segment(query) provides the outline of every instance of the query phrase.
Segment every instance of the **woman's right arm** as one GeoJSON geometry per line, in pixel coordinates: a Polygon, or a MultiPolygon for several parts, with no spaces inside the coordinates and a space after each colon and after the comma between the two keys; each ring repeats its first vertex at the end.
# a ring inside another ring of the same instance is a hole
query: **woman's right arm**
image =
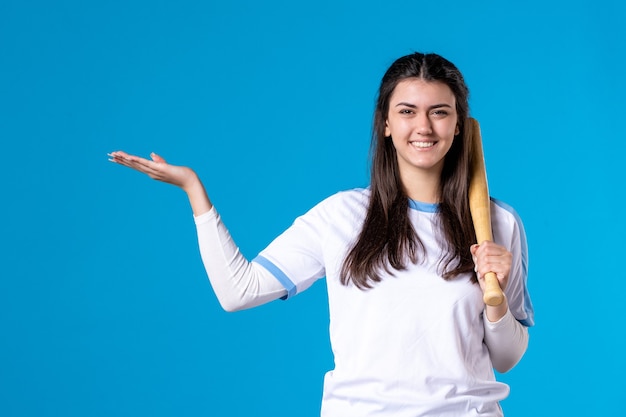
{"type": "Polygon", "coordinates": [[[258,263],[250,262],[242,255],[216,210],[212,208],[211,210],[198,216],[194,216],[196,226],[201,257],[211,284],[222,307],[227,311],[236,311],[254,307],[277,299],[287,295],[287,291],[272,274],[258,263]]]}
{"type": "Polygon", "coordinates": [[[201,256],[211,284],[222,307],[227,311],[235,311],[257,306],[282,297],[288,293],[272,274],[260,265],[249,261],[242,255],[209,199],[204,187],[196,173],[190,168],[168,164],[161,156],[151,153],[152,161],[120,151],[109,153],[110,161],[129,167],[147,175],[151,178],[177,186],[184,190],[187,195],[192,208],[196,225],[201,256]]]}

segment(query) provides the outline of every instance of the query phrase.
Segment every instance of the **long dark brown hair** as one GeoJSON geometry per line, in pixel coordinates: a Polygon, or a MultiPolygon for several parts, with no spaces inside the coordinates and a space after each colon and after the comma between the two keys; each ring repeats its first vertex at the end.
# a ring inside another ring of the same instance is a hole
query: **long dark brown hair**
{"type": "Polygon", "coordinates": [[[455,65],[437,54],[414,53],[397,59],[385,73],[380,84],[374,116],[371,149],[371,191],[367,213],[361,232],[344,261],[340,275],[342,284],[354,283],[358,288],[367,289],[382,280],[381,272],[392,274],[394,270],[406,270],[407,262],[416,263],[425,255],[424,246],[409,220],[409,201],[401,182],[396,151],[391,140],[385,137],[385,127],[388,116],[390,97],[399,82],[408,78],[417,78],[427,81],[445,83],[452,91],[456,99],[459,132],[445,158],[440,181],[440,200],[437,213],[445,247],[439,263],[440,273],[444,279],[450,279],[462,273],[473,272],[474,267],[469,249],[476,239],[470,213],[468,198],[471,146],[465,132],[466,120],[469,115],[469,91],[460,72],[455,65]]]}

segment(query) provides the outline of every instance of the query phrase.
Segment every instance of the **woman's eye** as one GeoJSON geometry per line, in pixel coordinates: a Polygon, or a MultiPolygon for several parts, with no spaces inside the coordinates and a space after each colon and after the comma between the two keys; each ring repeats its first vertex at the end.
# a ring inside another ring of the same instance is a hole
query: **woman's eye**
{"type": "Polygon", "coordinates": [[[443,116],[448,115],[448,112],[445,110],[437,110],[433,111],[433,114],[439,116],[443,116]]]}
{"type": "Polygon", "coordinates": [[[401,109],[400,112],[400,114],[412,114],[413,112],[412,110],[408,109],[401,109]]]}

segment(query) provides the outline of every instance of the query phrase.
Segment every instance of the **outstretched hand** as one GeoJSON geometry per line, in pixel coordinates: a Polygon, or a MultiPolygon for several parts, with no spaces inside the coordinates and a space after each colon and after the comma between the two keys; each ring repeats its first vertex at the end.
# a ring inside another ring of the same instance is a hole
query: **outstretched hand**
{"type": "Polygon", "coordinates": [[[177,186],[186,191],[188,190],[197,177],[194,171],[187,167],[173,165],[169,164],[160,156],[154,153],[150,153],[151,160],[128,154],[122,151],[116,151],[109,154],[109,161],[126,166],[149,176],[150,178],[177,186]]]}
{"type": "Polygon", "coordinates": [[[109,154],[108,155],[111,162],[126,166],[149,176],[150,178],[177,186],[181,188],[187,193],[194,215],[198,216],[208,211],[212,208],[212,204],[207,195],[202,183],[194,171],[187,167],[168,164],[163,158],[154,153],[150,154],[151,160],[128,154],[122,151],[116,151],[109,154]]]}

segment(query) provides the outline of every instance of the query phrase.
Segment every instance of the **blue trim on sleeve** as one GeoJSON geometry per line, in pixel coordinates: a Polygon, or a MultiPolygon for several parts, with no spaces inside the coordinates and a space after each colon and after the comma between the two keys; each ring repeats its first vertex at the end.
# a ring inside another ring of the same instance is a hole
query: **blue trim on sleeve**
{"type": "Polygon", "coordinates": [[[526,282],[528,275],[528,251],[527,240],[525,231],[522,220],[514,208],[502,201],[492,198],[491,201],[498,206],[504,209],[513,215],[520,231],[521,249],[521,255],[522,267],[525,279],[524,292],[524,309],[528,317],[524,320],[519,320],[523,325],[530,327],[534,325],[534,308],[532,305],[526,282]]]}
{"type": "Polygon", "coordinates": [[[251,261],[258,263],[270,272],[283,286],[287,291],[287,295],[280,298],[284,300],[296,295],[297,291],[296,285],[288,278],[286,274],[270,261],[259,254],[258,256],[251,261]]]}

